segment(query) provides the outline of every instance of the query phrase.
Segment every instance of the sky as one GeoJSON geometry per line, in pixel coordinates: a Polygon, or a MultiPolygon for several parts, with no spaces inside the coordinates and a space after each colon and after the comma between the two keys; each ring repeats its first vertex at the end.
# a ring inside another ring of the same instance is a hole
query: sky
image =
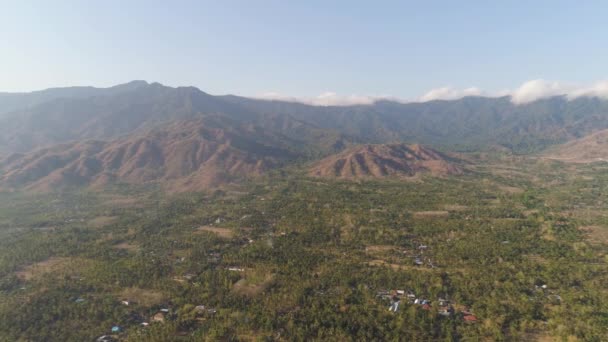
{"type": "Polygon", "coordinates": [[[195,86],[211,94],[233,94],[257,97],[302,99],[310,102],[341,99],[347,102],[381,97],[423,100],[478,95],[514,94],[527,89],[523,97],[539,93],[608,91],[608,46],[607,1],[431,1],[284,1],[262,0],[234,1],[114,1],[56,1],[0,0],[0,91],[29,91],[61,86],[90,85],[104,87],[139,79],[171,86],[195,86]]]}

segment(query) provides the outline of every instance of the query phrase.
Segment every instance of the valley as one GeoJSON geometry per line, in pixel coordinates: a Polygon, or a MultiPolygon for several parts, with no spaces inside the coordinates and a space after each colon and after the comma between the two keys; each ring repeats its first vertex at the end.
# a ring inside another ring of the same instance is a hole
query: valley
{"type": "Polygon", "coordinates": [[[312,177],[302,168],[289,168],[263,175],[248,183],[208,192],[184,192],[167,195],[159,188],[135,185],[91,191],[86,188],[47,193],[5,192],[0,198],[0,289],[0,332],[10,338],[92,340],[104,334],[131,341],[204,340],[332,340],[353,337],[357,339],[512,340],[551,338],[601,341],[606,332],[608,258],[604,231],[608,231],[608,211],[603,200],[608,166],[602,163],[569,165],[540,158],[497,154],[489,156],[468,155],[470,172],[441,177],[423,173],[415,183],[389,178],[349,180],[312,177]]]}

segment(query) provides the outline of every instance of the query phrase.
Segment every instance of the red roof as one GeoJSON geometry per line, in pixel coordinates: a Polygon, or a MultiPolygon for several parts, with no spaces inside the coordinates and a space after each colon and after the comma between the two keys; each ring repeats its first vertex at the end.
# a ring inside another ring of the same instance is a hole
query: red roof
{"type": "Polygon", "coordinates": [[[477,317],[473,315],[467,315],[462,318],[466,321],[475,322],[477,321],[477,317]]]}

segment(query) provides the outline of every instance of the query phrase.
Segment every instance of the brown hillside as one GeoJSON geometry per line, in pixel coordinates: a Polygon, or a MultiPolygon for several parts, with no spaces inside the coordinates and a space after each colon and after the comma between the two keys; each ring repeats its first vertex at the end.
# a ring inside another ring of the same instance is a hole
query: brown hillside
{"type": "Polygon", "coordinates": [[[279,148],[264,145],[257,141],[273,141],[271,137],[266,137],[248,128],[229,128],[223,129],[208,125],[200,120],[175,122],[162,129],[140,136],[128,137],[109,142],[91,141],[60,145],[24,154],[11,155],[0,162],[0,186],[5,189],[23,186],[30,189],[47,190],[65,186],[100,185],[115,181],[140,184],[148,182],[161,181],[172,190],[182,191],[207,189],[240,178],[254,177],[292,157],[291,153],[279,148]]]}
{"type": "Polygon", "coordinates": [[[394,177],[411,177],[421,173],[428,173],[432,175],[441,175],[460,174],[464,172],[455,159],[432,149],[419,145],[393,144],[385,144],[383,145],[361,145],[350,148],[338,154],[330,156],[316,163],[310,171],[310,175],[322,177],[335,177],[348,179],[394,177]]]}
{"type": "Polygon", "coordinates": [[[608,161],[608,130],[602,130],[581,138],[551,149],[544,155],[548,158],[567,162],[582,163],[587,163],[601,161],[608,161]]]}

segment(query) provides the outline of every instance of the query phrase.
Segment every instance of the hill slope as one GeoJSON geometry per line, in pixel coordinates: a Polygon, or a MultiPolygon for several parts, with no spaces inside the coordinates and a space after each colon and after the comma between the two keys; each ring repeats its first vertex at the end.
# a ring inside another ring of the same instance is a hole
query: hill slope
{"type": "Polygon", "coordinates": [[[441,100],[419,103],[400,103],[388,101],[380,101],[370,105],[335,107],[318,107],[278,101],[264,101],[227,96],[226,100],[241,104],[252,111],[267,113],[287,113],[297,119],[325,128],[338,130],[346,136],[355,137],[359,143],[386,143],[394,141],[413,142],[437,146],[441,145],[462,150],[478,150],[493,146],[502,146],[519,153],[539,151],[547,147],[581,137],[597,130],[608,128],[608,102],[597,98],[585,97],[569,100],[561,95],[521,105],[513,104],[509,97],[494,98],[478,97],[467,97],[457,100],[441,100]]]}
{"type": "Polygon", "coordinates": [[[297,154],[275,145],[287,145],[283,138],[266,134],[251,127],[239,127],[221,128],[216,122],[208,123],[202,120],[177,121],[161,129],[153,130],[143,135],[136,135],[107,142],[99,141],[89,141],[64,144],[24,154],[13,154],[0,162],[0,168],[3,172],[0,178],[0,186],[5,189],[23,186],[35,190],[47,190],[70,186],[102,185],[114,182],[123,182],[140,184],[161,181],[170,190],[181,191],[206,189],[230,182],[236,179],[255,177],[288,160],[296,158],[297,154]]]}
{"type": "Polygon", "coordinates": [[[547,158],[569,162],[586,163],[601,161],[608,161],[608,130],[603,130],[584,137],[550,149],[545,155],[547,158]]]}
{"type": "Polygon", "coordinates": [[[313,176],[324,177],[334,177],[348,179],[397,177],[411,177],[423,173],[438,175],[460,174],[464,171],[455,159],[432,149],[419,145],[393,144],[383,145],[365,145],[355,146],[335,155],[329,156],[314,164],[308,173],[313,176]]]}
{"type": "Polygon", "coordinates": [[[136,87],[123,86],[119,89],[129,88],[124,91],[107,93],[97,96],[69,98],[64,97],[6,114],[0,118],[0,153],[27,152],[38,148],[67,142],[87,140],[108,140],[135,133],[140,134],[156,127],[166,125],[177,120],[188,120],[212,117],[224,117],[229,125],[253,125],[274,134],[282,134],[299,143],[301,149],[305,149],[312,155],[317,155],[323,151],[331,152],[342,147],[344,138],[339,132],[299,120],[282,113],[256,113],[240,105],[227,102],[220,97],[212,96],[192,87],[170,88],[157,83],[149,84],[141,84],[136,87]]]}
{"type": "Polygon", "coordinates": [[[433,101],[421,103],[402,103],[382,101],[367,105],[321,107],[282,101],[269,101],[233,96],[212,96],[192,87],[171,88],[155,83],[135,82],[103,90],[86,88],[48,90],[43,94],[0,94],[0,123],[0,155],[12,152],[25,152],[51,144],[64,143],[76,140],[99,139],[105,140],[143,131],[178,120],[188,120],[213,115],[226,117],[239,123],[255,125],[267,131],[284,135],[299,141],[300,146],[308,148],[312,157],[340,150],[350,141],[360,143],[416,142],[465,150],[476,150],[494,146],[501,146],[520,153],[536,151],[581,137],[602,129],[608,129],[608,101],[590,97],[582,97],[571,101],[561,96],[544,99],[522,105],[514,105],[508,97],[495,98],[471,97],[450,101],[433,101]],[[29,100],[11,104],[2,98],[28,98],[29,100]],[[35,104],[22,107],[30,101],[35,104]]]}

